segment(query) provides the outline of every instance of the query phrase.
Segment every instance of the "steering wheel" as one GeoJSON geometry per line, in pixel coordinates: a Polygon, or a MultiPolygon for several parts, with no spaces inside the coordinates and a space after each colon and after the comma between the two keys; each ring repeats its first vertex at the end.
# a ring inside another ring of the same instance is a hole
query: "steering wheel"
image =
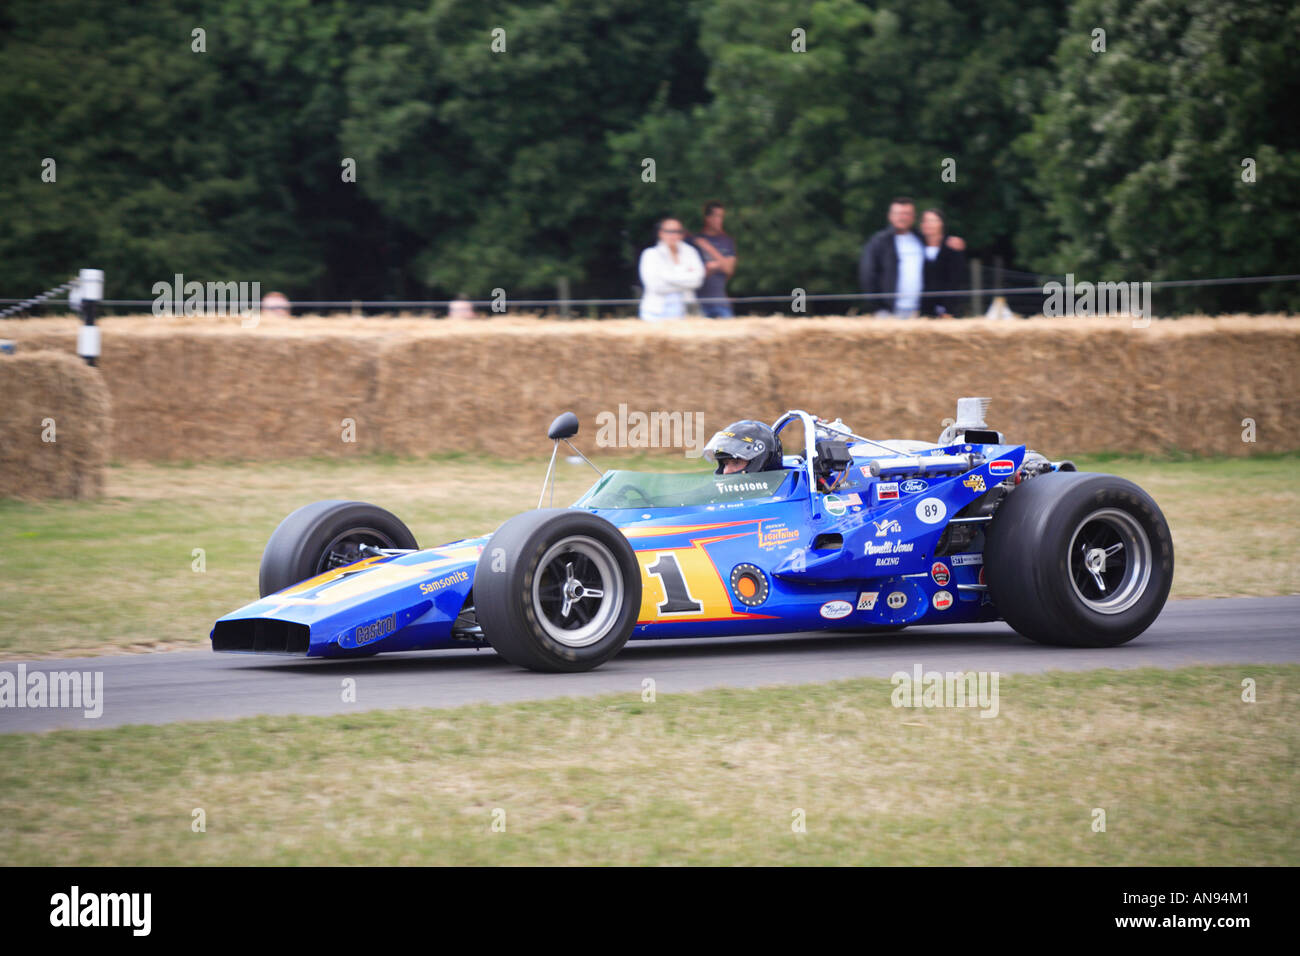
{"type": "Polygon", "coordinates": [[[639,487],[631,485],[625,485],[620,489],[616,500],[621,503],[626,502],[626,507],[653,507],[652,499],[639,487]],[[639,502],[631,500],[633,495],[640,499],[639,502]]]}

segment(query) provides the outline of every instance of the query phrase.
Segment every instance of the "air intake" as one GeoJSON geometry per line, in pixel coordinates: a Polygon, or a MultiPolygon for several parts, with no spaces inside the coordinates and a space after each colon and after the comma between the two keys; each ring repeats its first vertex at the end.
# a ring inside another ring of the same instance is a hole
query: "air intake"
{"type": "Polygon", "coordinates": [[[219,652],[233,652],[306,655],[310,644],[310,628],[304,624],[271,619],[241,619],[217,622],[212,635],[213,650],[219,652]]]}

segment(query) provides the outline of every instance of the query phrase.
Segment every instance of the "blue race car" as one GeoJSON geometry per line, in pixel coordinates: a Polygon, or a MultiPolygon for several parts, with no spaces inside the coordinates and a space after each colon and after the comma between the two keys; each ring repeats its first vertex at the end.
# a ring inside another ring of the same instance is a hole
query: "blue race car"
{"type": "MultiPolygon", "coordinates": [[[[1141,634],[1162,610],[1172,581],[1173,551],[1168,525],[1154,501],[1135,484],[1111,475],[1084,473],[1010,442],[983,422],[989,399],[963,398],[956,418],[935,443],[869,439],[836,422],[791,410],[771,425],[771,436],[802,434],[802,455],[781,455],[757,472],[673,474],[608,471],[570,508],[540,508],[511,518],[492,534],[421,550],[407,527],[387,510],[357,501],[319,501],[291,513],[271,535],[260,567],[260,599],[217,621],[211,635],[214,650],[330,657],[488,645],[516,665],[545,672],[593,669],[613,657],[630,640],[822,631],[896,631],[906,626],[1004,620],[1027,638],[1049,644],[1096,647],[1116,646],[1141,634]]],[[[549,429],[556,449],[578,432],[578,419],[566,412],[549,429]]]]}

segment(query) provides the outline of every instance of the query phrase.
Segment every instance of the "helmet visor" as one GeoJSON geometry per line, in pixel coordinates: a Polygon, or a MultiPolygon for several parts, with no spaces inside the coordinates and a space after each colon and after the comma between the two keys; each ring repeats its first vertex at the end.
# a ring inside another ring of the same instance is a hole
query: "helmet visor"
{"type": "Polygon", "coordinates": [[[740,459],[751,462],[768,451],[766,445],[762,440],[749,438],[725,431],[718,431],[710,440],[703,452],[705,458],[710,461],[716,461],[720,459],[740,459]]]}

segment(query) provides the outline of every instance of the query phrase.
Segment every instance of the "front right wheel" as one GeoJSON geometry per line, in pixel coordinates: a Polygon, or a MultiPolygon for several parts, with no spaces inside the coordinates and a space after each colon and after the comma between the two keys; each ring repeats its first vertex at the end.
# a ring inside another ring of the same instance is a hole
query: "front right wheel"
{"type": "Polygon", "coordinates": [[[386,510],[366,502],[339,500],[325,500],[303,506],[286,517],[274,531],[265,547],[259,573],[259,593],[264,597],[331,570],[354,563],[385,549],[416,550],[418,546],[413,535],[403,522],[386,510]]]}
{"type": "Polygon", "coordinates": [[[1013,490],[1000,505],[986,533],[985,566],[989,591],[1001,615],[1018,633],[1044,644],[1086,647],[1108,647],[1125,643],[1145,631],[1163,609],[1172,581],[1174,558],[1169,526],[1154,500],[1133,482],[1115,476],[1080,472],[1058,472],[1035,477],[1013,490]]]}

